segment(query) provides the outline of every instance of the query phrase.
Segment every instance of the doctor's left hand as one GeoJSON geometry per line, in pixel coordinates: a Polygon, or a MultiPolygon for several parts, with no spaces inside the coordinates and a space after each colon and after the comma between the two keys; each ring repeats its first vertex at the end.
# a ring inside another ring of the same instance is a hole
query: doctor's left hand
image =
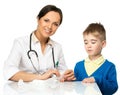
{"type": "Polygon", "coordinates": [[[44,80],[49,78],[53,76],[53,74],[57,76],[58,78],[60,76],[60,72],[56,69],[49,69],[51,70],[47,70],[42,76],[43,81],[44,80]]]}
{"type": "Polygon", "coordinates": [[[67,69],[69,70],[66,70],[62,76],[63,77],[59,80],[62,82],[67,81],[72,81],[77,79],[75,78],[73,70],[67,69]]]}

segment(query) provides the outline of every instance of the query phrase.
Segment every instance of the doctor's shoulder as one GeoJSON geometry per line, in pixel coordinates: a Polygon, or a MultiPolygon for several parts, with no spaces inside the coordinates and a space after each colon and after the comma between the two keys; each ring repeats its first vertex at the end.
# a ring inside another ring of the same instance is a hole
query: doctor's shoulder
{"type": "Polygon", "coordinates": [[[51,39],[50,40],[54,48],[62,48],[62,45],[58,42],[51,39]]]}
{"type": "Polygon", "coordinates": [[[28,35],[26,36],[19,37],[14,39],[13,43],[13,47],[17,47],[22,48],[20,47],[24,48],[25,45],[25,47],[29,45],[29,35],[28,35]]]}
{"type": "Polygon", "coordinates": [[[15,42],[23,43],[27,45],[29,42],[29,35],[25,35],[27,36],[22,36],[14,39],[14,43],[15,42]]]}

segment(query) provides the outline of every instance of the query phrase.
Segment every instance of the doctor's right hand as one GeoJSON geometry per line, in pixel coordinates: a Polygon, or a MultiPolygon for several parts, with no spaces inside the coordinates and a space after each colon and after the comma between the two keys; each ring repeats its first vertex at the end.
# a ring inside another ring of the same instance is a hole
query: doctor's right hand
{"type": "Polygon", "coordinates": [[[47,70],[44,74],[38,76],[40,76],[40,79],[45,80],[52,77],[54,75],[56,75],[58,78],[60,76],[60,72],[56,69],[49,69],[51,70],[47,70]]]}

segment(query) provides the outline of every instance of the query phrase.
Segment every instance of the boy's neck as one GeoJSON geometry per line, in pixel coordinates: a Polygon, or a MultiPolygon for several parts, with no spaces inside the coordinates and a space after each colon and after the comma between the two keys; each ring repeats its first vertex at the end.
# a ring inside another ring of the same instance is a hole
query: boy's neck
{"type": "Polygon", "coordinates": [[[97,59],[102,56],[101,53],[100,55],[94,56],[88,56],[91,61],[93,61],[97,59]]]}

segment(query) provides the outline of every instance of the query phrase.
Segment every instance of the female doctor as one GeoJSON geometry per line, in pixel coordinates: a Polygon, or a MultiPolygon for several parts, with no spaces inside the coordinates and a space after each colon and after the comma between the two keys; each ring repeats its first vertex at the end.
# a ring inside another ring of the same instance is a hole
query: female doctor
{"type": "Polygon", "coordinates": [[[73,70],[71,70],[67,69],[67,67],[65,63],[64,56],[62,50],[61,45],[51,39],[50,36],[52,36],[56,31],[62,22],[62,19],[63,17],[61,9],[60,9],[53,5],[48,5],[44,7],[43,7],[39,13],[37,17],[37,21],[38,25],[37,24],[37,29],[30,34],[30,35],[23,37],[22,37],[15,39],[12,49],[10,54],[5,62],[4,69],[4,75],[5,79],[14,81],[18,81],[21,79],[24,81],[28,82],[36,79],[39,80],[45,80],[51,77],[52,77],[53,74],[59,77],[63,76],[62,77],[60,81],[70,81],[75,79],[74,75],[73,70]]]}

